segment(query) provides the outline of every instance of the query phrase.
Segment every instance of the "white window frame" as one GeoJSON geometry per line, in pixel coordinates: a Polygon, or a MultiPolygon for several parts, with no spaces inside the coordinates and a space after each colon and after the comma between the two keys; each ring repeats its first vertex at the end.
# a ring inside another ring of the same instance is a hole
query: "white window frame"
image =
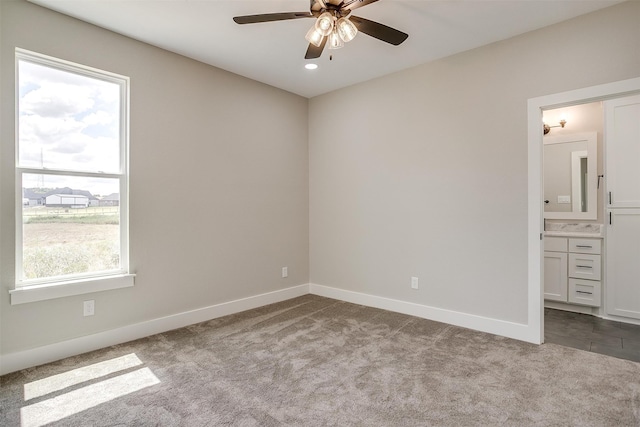
{"type": "Polygon", "coordinates": [[[10,291],[12,305],[133,286],[135,275],[129,272],[129,219],[128,188],[129,166],[129,78],[124,76],[21,49],[16,47],[15,58],[15,180],[15,198],[16,232],[15,264],[16,280],[14,289],[10,291]],[[19,61],[28,62],[120,85],[120,170],[116,173],[88,172],[73,171],[51,168],[21,167],[19,161],[19,61]],[[23,174],[56,175],[119,179],[120,197],[120,269],[106,272],[96,272],[66,276],[35,279],[27,279],[23,277],[23,223],[22,178],[23,174]]]}

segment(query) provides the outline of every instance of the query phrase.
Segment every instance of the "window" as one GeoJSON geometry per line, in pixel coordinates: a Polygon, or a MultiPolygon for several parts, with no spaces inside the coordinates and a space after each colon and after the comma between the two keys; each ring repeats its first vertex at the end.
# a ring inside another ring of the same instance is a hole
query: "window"
{"type": "Polygon", "coordinates": [[[12,294],[13,304],[133,285],[128,263],[128,143],[128,78],[17,49],[17,92],[16,201],[17,218],[16,241],[16,287],[12,294]]]}

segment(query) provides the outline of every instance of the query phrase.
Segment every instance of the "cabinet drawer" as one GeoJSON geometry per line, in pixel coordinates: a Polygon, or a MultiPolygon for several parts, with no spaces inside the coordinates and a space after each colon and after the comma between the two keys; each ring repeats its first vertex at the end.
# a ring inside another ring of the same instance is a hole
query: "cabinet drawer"
{"type": "Polygon", "coordinates": [[[601,282],[599,281],[585,280],[569,278],[568,302],[572,303],[596,307],[601,306],[601,282]]]}
{"type": "Polygon", "coordinates": [[[568,252],[568,239],[561,237],[544,237],[544,251],[563,252],[568,252]]]}
{"type": "Polygon", "coordinates": [[[579,253],[596,254],[601,254],[601,239],[585,239],[569,238],[569,252],[579,253]]]}
{"type": "Polygon", "coordinates": [[[568,262],[569,278],[575,278],[593,280],[601,280],[601,255],[581,254],[569,253],[568,262]]]}

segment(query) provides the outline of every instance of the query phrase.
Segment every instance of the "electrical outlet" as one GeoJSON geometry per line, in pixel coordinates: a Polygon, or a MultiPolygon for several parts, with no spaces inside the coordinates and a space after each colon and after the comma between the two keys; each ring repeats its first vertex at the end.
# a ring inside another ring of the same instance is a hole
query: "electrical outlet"
{"type": "Polygon", "coordinates": [[[288,267],[282,267],[282,278],[284,278],[288,277],[288,267]]]}
{"type": "Polygon", "coordinates": [[[411,288],[414,289],[419,289],[419,282],[418,277],[411,277],[411,288]]]}
{"type": "Polygon", "coordinates": [[[93,316],[95,313],[95,301],[93,300],[83,301],[83,315],[86,316],[93,316]]]}

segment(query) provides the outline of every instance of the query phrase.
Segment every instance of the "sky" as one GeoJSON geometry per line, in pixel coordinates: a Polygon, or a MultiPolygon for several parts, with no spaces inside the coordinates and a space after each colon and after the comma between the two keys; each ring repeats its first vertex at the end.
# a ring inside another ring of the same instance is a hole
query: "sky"
{"type": "MultiPolygon", "coordinates": [[[[118,84],[33,63],[20,59],[19,64],[19,94],[18,105],[19,117],[18,160],[21,167],[113,173],[120,172],[119,156],[120,112],[120,88],[118,84]]],[[[118,192],[118,180],[46,175],[24,175],[23,187],[28,188],[42,186],[49,187],[68,187],[89,191],[93,194],[105,195],[118,192]]]]}

